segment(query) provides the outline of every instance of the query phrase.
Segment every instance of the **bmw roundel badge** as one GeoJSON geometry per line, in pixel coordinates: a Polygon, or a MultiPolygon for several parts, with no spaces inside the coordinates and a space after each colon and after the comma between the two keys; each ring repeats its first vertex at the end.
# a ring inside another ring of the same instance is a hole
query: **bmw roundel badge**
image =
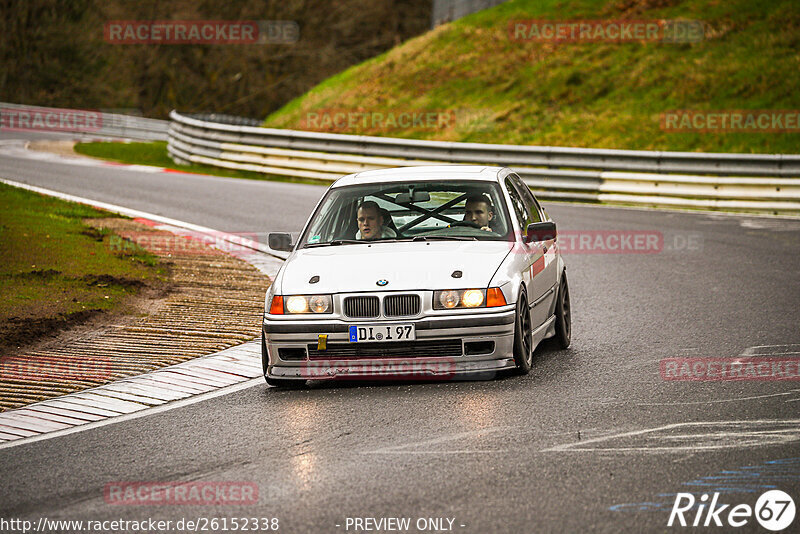
{"type": "Polygon", "coordinates": [[[382,279],[381,279],[376,282],[377,285],[382,287],[387,285],[389,283],[388,280],[382,279]]]}

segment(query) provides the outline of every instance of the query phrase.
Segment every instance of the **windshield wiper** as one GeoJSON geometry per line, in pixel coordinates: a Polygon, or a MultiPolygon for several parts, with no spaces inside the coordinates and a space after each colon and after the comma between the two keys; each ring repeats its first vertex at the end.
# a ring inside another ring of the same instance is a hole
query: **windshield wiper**
{"type": "Polygon", "coordinates": [[[334,246],[346,244],[353,244],[366,243],[362,240],[344,239],[337,239],[329,242],[321,243],[309,243],[305,244],[303,248],[309,248],[327,246],[334,246]]]}
{"type": "Polygon", "coordinates": [[[445,240],[468,241],[477,241],[477,237],[459,236],[427,236],[423,235],[412,238],[412,241],[440,240],[445,240]]]}

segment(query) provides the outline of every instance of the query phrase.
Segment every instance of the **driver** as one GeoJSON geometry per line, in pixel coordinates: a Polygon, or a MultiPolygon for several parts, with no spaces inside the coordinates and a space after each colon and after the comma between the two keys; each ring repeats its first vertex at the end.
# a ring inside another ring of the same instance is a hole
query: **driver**
{"type": "Polygon", "coordinates": [[[481,194],[471,196],[467,198],[464,211],[464,221],[471,222],[479,226],[483,230],[488,231],[492,231],[489,225],[494,216],[492,205],[490,200],[485,196],[481,194]]]}
{"type": "Polygon", "coordinates": [[[373,240],[383,238],[392,238],[397,237],[396,232],[391,228],[384,226],[384,218],[376,202],[372,201],[365,201],[358,207],[357,214],[357,221],[359,230],[356,235],[356,239],[367,240],[373,240]]]}

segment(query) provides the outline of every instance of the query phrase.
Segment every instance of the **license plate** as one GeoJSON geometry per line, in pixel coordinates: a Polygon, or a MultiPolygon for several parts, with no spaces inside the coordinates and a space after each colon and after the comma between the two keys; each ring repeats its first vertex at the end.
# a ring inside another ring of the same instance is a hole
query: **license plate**
{"type": "Polygon", "coordinates": [[[349,342],[389,342],[415,340],[415,328],[414,324],[382,324],[380,325],[353,325],[349,326],[349,342]]]}

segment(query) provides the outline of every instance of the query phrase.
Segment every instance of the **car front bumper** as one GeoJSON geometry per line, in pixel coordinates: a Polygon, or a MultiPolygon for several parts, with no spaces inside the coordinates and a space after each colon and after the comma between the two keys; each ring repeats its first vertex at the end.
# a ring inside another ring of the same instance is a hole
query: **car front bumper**
{"type": "Polygon", "coordinates": [[[349,326],[363,324],[365,321],[330,320],[271,320],[266,316],[263,323],[264,344],[263,349],[264,375],[270,378],[305,380],[357,379],[452,379],[477,375],[483,377],[515,366],[513,359],[513,346],[515,311],[512,305],[477,314],[456,314],[405,320],[375,320],[368,324],[414,324],[416,341],[407,342],[349,343],[349,326]],[[326,336],[326,349],[319,349],[320,335],[326,336]]]}

